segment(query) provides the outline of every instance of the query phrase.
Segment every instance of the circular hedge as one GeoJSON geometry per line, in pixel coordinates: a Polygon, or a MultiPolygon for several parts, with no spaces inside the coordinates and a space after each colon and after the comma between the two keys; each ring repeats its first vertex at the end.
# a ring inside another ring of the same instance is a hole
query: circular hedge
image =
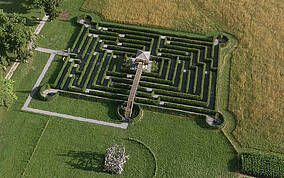
{"type": "Polygon", "coordinates": [[[205,121],[207,127],[211,129],[218,129],[218,130],[222,129],[225,125],[225,120],[222,114],[218,112],[216,114],[212,116],[211,114],[211,116],[207,115],[205,121]]]}
{"type": "MultiPolygon", "coordinates": [[[[141,119],[143,112],[139,105],[135,104],[134,103],[131,117],[128,121],[131,122],[136,122],[141,119]]],[[[124,117],[126,105],[126,103],[124,103],[119,105],[118,106],[116,112],[116,114],[119,120],[122,121],[127,121],[125,117],[124,117]]]]}

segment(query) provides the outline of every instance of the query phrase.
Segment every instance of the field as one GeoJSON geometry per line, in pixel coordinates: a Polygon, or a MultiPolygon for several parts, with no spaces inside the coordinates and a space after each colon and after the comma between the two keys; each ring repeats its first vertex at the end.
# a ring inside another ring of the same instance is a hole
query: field
{"type": "MultiPolygon", "coordinates": [[[[158,63],[158,72],[143,73],[142,84],[138,91],[138,101],[141,104],[149,99],[151,107],[158,106],[172,112],[176,109],[193,114],[213,114],[220,110],[228,122],[225,128],[221,132],[208,130],[203,120],[192,116],[184,117],[145,110],[143,120],[124,129],[81,122],[22,111],[21,109],[49,58],[48,54],[36,52],[34,58],[27,64],[21,64],[12,79],[16,81],[15,86],[18,101],[8,110],[0,109],[0,177],[93,177],[113,177],[103,171],[102,165],[105,149],[115,143],[124,144],[130,157],[126,164],[122,177],[150,177],[156,174],[159,177],[239,177],[236,150],[240,146],[232,145],[232,132],[243,148],[251,148],[284,153],[281,104],[283,69],[281,41],[283,34],[280,30],[281,24],[275,23],[283,14],[274,17],[268,22],[268,11],[272,15],[284,4],[276,1],[268,5],[259,1],[255,3],[260,13],[248,14],[247,9],[254,9],[253,1],[244,3],[240,2],[222,1],[215,2],[191,1],[134,1],[130,4],[120,0],[65,0],[62,9],[69,11],[71,16],[48,22],[39,36],[39,46],[59,50],[70,48],[76,54],[67,58],[78,59],[73,62],[56,55],[41,84],[49,83],[61,93],[56,100],[49,102],[40,100],[38,94],[31,100],[30,107],[114,123],[119,123],[115,114],[117,103],[98,102],[88,99],[84,100],[67,94],[73,90],[76,94],[87,94],[88,98],[103,93],[108,93],[103,98],[127,97],[129,85],[128,76],[134,72],[121,69],[121,63],[125,55],[134,56],[137,49],[151,50],[153,59],[158,63]],[[90,28],[80,27],[76,22],[77,15],[88,14],[79,10],[78,7],[85,11],[98,13],[101,15],[91,14],[94,22],[90,28]],[[220,34],[229,37],[229,44],[214,45],[215,39],[220,34]],[[113,21],[134,24],[159,27],[160,28],[139,27],[106,22],[103,18],[113,21]],[[229,33],[239,39],[236,48],[231,52],[233,38],[229,33]],[[233,116],[227,110],[227,106],[234,112],[237,126],[236,130],[233,116]],[[265,39],[255,38],[258,32],[265,34],[265,39]],[[189,53],[184,51],[183,44],[193,49],[189,53]],[[163,29],[168,28],[189,32],[180,32],[163,29]],[[89,80],[90,76],[97,76],[95,81],[89,80]],[[267,13],[261,10],[269,6],[267,13]],[[150,93],[146,88],[153,89],[150,93]],[[266,39],[269,43],[262,43],[266,39]],[[118,36],[123,33],[125,37],[118,36]]],[[[9,5],[10,13],[12,8],[28,18],[33,18],[33,12],[24,7],[24,3],[0,1],[1,4],[9,5]]]]}
{"type": "Polygon", "coordinates": [[[284,73],[283,58],[284,54],[283,47],[283,23],[280,23],[284,16],[283,10],[284,2],[275,0],[269,2],[261,1],[226,1],[222,0],[214,1],[206,1],[202,0],[194,1],[187,0],[183,1],[174,1],[170,0],[164,1],[159,0],[155,1],[146,0],[142,1],[134,1],[130,4],[122,0],[85,0],[81,8],[85,11],[98,13],[107,20],[135,24],[151,26],[157,26],[186,31],[201,33],[205,33],[215,31],[225,31],[235,36],[238,40],[238,45],[232,54],[231,63],[230,78],[229,109],[235,116],[237,125],[233,133],[240,143],[242,147],[260,149],[264,150],[284,153],[283,137],[284,133],[283,126],[283,114],[284,106],[282,101],[284,97],[284,84],[283,77],[284,73]]]}

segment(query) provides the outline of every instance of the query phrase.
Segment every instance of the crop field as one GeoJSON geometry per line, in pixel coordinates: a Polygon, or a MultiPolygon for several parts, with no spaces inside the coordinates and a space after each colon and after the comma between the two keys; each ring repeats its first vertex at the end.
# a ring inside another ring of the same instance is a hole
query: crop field
{"type": "Polygon", "coordinates": [[[161,108],[173,111],[186,113],[211,114],[215,114],[215,104],[216,88],[219,54],[226,42],[220,43],[216,35],[201,36],[185,33],[181,33],[161,31],[157,29],[143,28],[135,26],[124,25],[116,23],[100,22],[92,22],[90,26],[83,25],[72,48],[73,54],[66,59],[55,81],[51,84],[54,88],[70,92],[62,92],[62,94],[69,95],[73,95],[76,93],[83,93],[89,96],[97,96],[115,99],[121,101],[126,101],[130,90],[135,71],[124,69],[122,66],[124,60],[131,60],[127,57],[135,57],[138,50],[145,50],[151,52],[151,60],[155,61],[158,67],[157,71],[153,72],[143,72],[135,101],[147,107],[161,108]]]}
{"type": "Polygon", "coordinates": [[[284,5],[283,1],[275,0],[269,1],[261,1],[255,0],[247,1],[243,0],[239,1],[225,0],[199,0],[195,1],[187,0],[182,1],[168,0],[154,0],[132,1],[131,5],[127,1],[121,0],[85,0],[81,8],[82,10],[99,14],[106,20],[140,25],[155,26],[185,31],[201,33],[207,33],[213,31],[223,31],[232,34],[237,38],[238,42],[236,49],[232,53],[231,64],[231,68],[228,74],[230,77],[230,87],[228,103],[228,109],[235,115],[236,125],[233,133],[242,146],[242,147],[260,149],[268,151],[280,152],[284,153],[283,137],[284,133],[283,128],[283,112],[284,107],[283,102],[284,87],[283,80],[284,69],[283,62],[283,23],[281,23],[284,16],[283,10],[284,5]]]}

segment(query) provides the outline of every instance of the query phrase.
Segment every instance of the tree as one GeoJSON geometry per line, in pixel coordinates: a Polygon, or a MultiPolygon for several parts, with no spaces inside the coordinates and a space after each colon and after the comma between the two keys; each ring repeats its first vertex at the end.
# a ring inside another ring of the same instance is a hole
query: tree
{"type": "Polygon", "coordinates": [[[61,12],[61,9],[59,7],[62,5],[63,1],[64,0],[42,0],[42,5],[46,14],[49,15],[49,19],[52,20],[53,20],[57,17],[58,17],[61,12]]]}
{"type": "Polygon", "coordinates": [[[8,80],[3,78],[0,75],[0,107],[6,107],[6,108],[10,107],[13,102],[17,99],[17,97],[14,92],[14,82],[12,80],[8,80]]]}
{"type": "Polygon", "coordinates": [[[28,58],[31,57],[31,50],[27,48],[28,46],[29,41],[30,43],[32,37],[32,33],[30,29],[25,26],[26,22],[26,19],[19,16],[20,15],[14,14],[7,14],[3,12],[0,11],[0,66],[6,66],[12,61],[18,60],[19,61],[24,61],[28,58]]]}

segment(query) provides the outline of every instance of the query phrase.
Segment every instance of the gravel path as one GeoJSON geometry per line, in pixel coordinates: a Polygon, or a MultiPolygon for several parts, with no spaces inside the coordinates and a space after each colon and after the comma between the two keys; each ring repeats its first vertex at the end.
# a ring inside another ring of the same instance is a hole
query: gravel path
{"type": "MultiPolygon", "coordinates": [[[[103,125],[109,126],[126,129],[128,127],[128,123],[124,123],[118,124],[101,121],[87,118],[73,116],[71,115],[64,114],[53,112],[37,109],[32,108],[28,107],[29,103],[31,102],[32,98],[36,92],[42,80],[46,73],[54,58],[56,54],[57,53],[52,52],[44,68],[32,90],[32,91],[28,97],[24,105],[21,109],[25,111],[52,116],[75,120],[79,121],[86,122],[103,125]]],[[[55,50],[44,49],[47,51],[53,51],[55,50]]]]}

